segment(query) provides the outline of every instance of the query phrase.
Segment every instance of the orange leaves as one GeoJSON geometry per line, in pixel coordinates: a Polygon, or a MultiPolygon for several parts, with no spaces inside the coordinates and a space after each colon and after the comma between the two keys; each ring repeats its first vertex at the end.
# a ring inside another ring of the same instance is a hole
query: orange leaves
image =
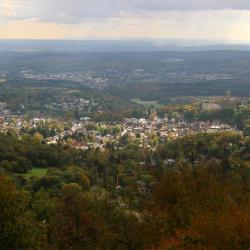
{"type": "Polygon", "coordinates": [[[244,208],[235,207],[229,211],[225,211],[217,213],[215,211],[211,212],[211,211],[201,213],[195,216],[192,221],[190,226],[185,229],[177,229],[175,232],[175,236],[163,242],[167,245],[161,244],[160,249],[247,249],[250,243],[250,211],[248,208],[244,208]]]}

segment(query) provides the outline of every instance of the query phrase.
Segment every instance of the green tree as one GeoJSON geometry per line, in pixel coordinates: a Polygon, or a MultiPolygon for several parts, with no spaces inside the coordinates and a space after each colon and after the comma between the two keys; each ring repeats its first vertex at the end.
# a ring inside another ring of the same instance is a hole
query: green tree
{"type": "Polygon", "coordinates": [[[31,211],[29,209],[29,205],[30,199],[29,194],[23,191],[18,191],[13,181],[8,176],[0,174],[0,244],[0,249],[43,249],[44,245],[44,229],[43,225],[36,222],[31,211]]]}

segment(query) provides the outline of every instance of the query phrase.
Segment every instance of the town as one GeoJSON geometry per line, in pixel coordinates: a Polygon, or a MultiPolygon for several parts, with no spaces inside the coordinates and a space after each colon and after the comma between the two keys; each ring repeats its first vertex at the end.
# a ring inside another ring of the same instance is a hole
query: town
{"type": "MultiPolygon", "coordinates": [[[[142,83],[151,81],[155,82],[165,81],[171,84],[179,82],[185,83],[189,83],[203,81],[228,80],[232,79],[232,76],[228,74],[216,73],[207,74],[203,73],[196,73],[183,71],[181,72],[177,71],[167,72],[162,70],[156,73],[142,68],[121,70],[118,68],[95,69],[82,71],[56,72],[42,72],[31,70],[28,68],[25,70],[15,72],[9,71],[0,71],[0,83],[8,80],[19,79],[41,81],[64,81],[78,84],[79,86],[83,86],[88,87],[92,89],[97,89],[101,90],[106,89],[113,86],[121,86],[133,84],[135,80],[142,83]]],[[[166,61],[169,62],[179,63],[178,59],[172,59],[172,61],[166,61]]]]}
{"type": "MultiPolygon", "coordinates": [[[[149,118],[127,118],[122,122],[97,122],[89,117],[82,117],[78,120],[68,121],[61,119],[36,117],[28,119],[23,115],[14,115],[11,111],[7,109],[5,103],[0,103],[0,132],[5,133],[12,131],[21,137],[25,134],[33,135],[48,144],[66,144],[76,149],[84,150],[95,149],[105,150],[107,146],[111,144],[117,147],[121,145],[121,140],[126,140],[137,143],[140,147],[149,149],[154,151],[156,146],[169,140],[174,140],[188,135],[202,133],[213,133],[223,131],[236,131],[237,129],[225,123],[218,121],[188,121],[183,118],[169,118],[167,114],[161,119],[153,111],[149,118]]],[[[204,108],[207,108],[208,104],[204,104],[204,108]]]]}

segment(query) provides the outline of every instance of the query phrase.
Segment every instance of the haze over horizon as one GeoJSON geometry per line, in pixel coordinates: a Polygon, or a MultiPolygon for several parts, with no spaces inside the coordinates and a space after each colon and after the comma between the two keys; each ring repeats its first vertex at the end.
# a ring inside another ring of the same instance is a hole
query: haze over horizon
{"type": "Polygon", "coordinates": [[[250,43],[250,33],[246,31],[250,29],[250,2],[245,0],[231,1],[233,0],[209,0],[157,0],[153,1],[141,0],[70,0],[56,0],[52,1],[46,0],[0,0],[0,39],[79,39],[110,40],[137,39],[159,39],[198,40],[219,41],[237,43],[250,43]]]}

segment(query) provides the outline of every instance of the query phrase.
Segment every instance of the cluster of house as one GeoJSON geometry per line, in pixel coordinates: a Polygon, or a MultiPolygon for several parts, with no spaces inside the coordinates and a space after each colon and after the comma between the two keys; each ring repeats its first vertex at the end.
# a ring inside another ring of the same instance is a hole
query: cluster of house
{"type": "Polygon", "coordinates": [[[4,131],[9,129],[10,128],[17,128],[20,124],[20,122],[19,117],[13,115],[11,111],[7,108],[7,104],[3,102],[0,102],[0,131],[4,131]],[[14,122],[13,124],[13,118],[19,119],[18,120],[18,122],[14,122]]]}
{"type": "Polygon", "coordinates": [[[5,82],[7,77],[7,72],[0,71],[0,84],[5,82]]]}
{"type": "Polygon", "coordinates": [[[67,97],[65,98],[64,98],[57,103],[55,103],[55,102],[51,104],[51,108],[55,109],[57,108],[61,109],[65,111],[76,111],[74,110],[81,111],[86,111],[91,112],[95,106],[96,107],[98,104],[99,103],[95,103],[93,99],[75,98],[67,97]]]}
{"type": "MultiPolygon", "coordinates": [[[[111,142],[118,138],[114,135],[108,134],[103,135],[100,131],[97,131],[92,128],[97,124],[88,117],[85,117],[80,120],[81,121],[73,122],[71,128],[62,132],[59,132],[54,136],[46,139],[47,143],[47,144],[51,144],[66,143],[76,149],[82,150],[95,149],[99,148],[100,150],[104,150],[108,142],[111,142]],[[82,139],[78,140],[72,139],[80,136],[77,135],[85,136],[85,138],[90,138],[83,141],[82,139]],[[70,137],[70,140],[66,140],[69,139],[70,137]]],[[[102,125],[104,124],[103,122],[102,125]]]]}
{"type": "Polygon", "coordinates": [[[141,119],[136,119],[134,118],[130,119],[126,119],[123,125],[124,129],[123,133],[127,133],[131,136],[136,137],[139,133],[140,137],[144,137],[148,134],[154,133],[162,137],[166,137],[174,139],[180,137],[182,137],[188,134],[203,133],[209,133],[222,131],[226,131],[235,130],[231,126],[227,124],[223,124],[219,122],[208,122],[196,121],[192,122],[184,121],[177,121],[173,118],[169,119],[166,117],[162,119],[157,117],[151,120],[141,119]]]}
{"type": "MultiPolygon", "coordinates": [[[[231,131],[235,129],[226,124],[207,122],[195,121],[197,122],[177,121],[174,119],[168,119],[167,117],[163,119],[156,117],[153,119],[135,119],[137,118],[126,119],[123,123],[118,125],[122,128],[118,134],[107,133],[103,134],[99,131],[92,128],[100,126],[100,124],[90,120],[90,118],[86,117],[77,122],[73,123],[71,129],[63,132],[59,134],[52,138],[48,138],[48,143],[56,143],[63,140],[67,137],[79,134],[83,134],[87,137],[91,137],[92,141],[81,141],[71,140],[69,144],[73,147],[77,149],[86,150],[90,148],[99,148],[100,150],[104,150],[107,144],[112,142],[116,143],[122,137],[126,135],[131,139],[136,138],[141,141],[141,147],[151,147],[151,136],[156,135],[163,139],[169,138],[174,139],[190,134],[201,133],[205,132],[208,133],[212,133],[222,131],[231,131]],[[88,126],[91,124],[93,126],[88,126]]],[[[101,123],[103,125],[109,125],[111,124],[101,123]]]]}
{"type": "MultiPolygon", "coordinates": [[[[196,121],[192,122],[176,120],[173,118],[168,120],[168,117],[162,118],[156,116],[151,119],[140,118],[142,119],[132,118],[125,119],[123,123],[119,124],[105,123],[106,122],[98,123],[93,121],[88,117],[84,117],[79,120],[72,123],[70,128],[58,129],[53,136],[45,139],[48,144],[66,143],[77,149],[84,150],[91,148],[98,148],[103,151],[109,143],[117,144],[122,137],[126,135],[132,140],[135,139],[140,140],[140,147],[154,148],[152,145],[152,136],[156,136],[161,139],[176,139],[185,135],[205,132],[210,133],[222,131],[229,131],[236,130],[227,124],[223,124],[219,122],[208,122],[196,121]],[[117,126],[117,124],[120,128],[118,133],[103,133],[99,128],[103,126],[117,126]],[[83,136],[80,140],[77,140],[79,133],[83,136]]],[[[5,103],[0,103],[0,131],[4,132],[9,129],[13,129],[20,132],[24,128],[29,129],[41,127],[45,126],[47,120],[42,118],[35,118],[28,121],[21,116],[17,116],[11,115],[7,109],[5,103]]],[[[62,127],[66,127],[64,122],[60,121],[62,127]]],[[[84,102],[86,100],[80,100],[84,102]]]]}
{"type": "Polygon", "coordinates": [[[212,74],[203,74],[193,73],[184,71],[182,72],[174,72],[166,73],[165,75],[166,79],[172,82],[180,81],[185,82],[192,82],[200,80],[210,81],[215,80],[227,80],[231,79],[231,76],[227,74],[219,74],[221,73],[216,74],[210,73],[212,74]]]}
{"type": "Polygon", "coordinates": [[[23,77],[27,79],[40,80],[62,80],[74,82],[93,88],[102,89],[107,86],[108,80],[107,78],[99,76],[96,72],[92,71],[84,72],[69,72],[49,73],[39,73],[28,70],[24,71],[21,71],[20,74],[23,77]]]}
{"type": "Polygon", "coordinates": [[[7,109],[7,104],[3,102],[0,102],[0,116],[2,117],[10,114],[11,112],[11,111],[7,109]]]}

